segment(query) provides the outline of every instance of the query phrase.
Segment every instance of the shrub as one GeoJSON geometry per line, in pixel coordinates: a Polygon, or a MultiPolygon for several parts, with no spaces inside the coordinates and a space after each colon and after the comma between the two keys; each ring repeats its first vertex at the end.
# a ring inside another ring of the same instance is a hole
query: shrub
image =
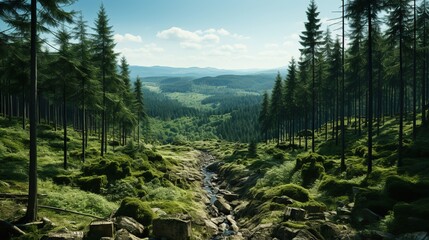
{"type": "Polygon", "coordinates": [[[107,179],[106,175],[102,175],[100,176],[90,176],[82,177],[78,178],[76,182],[80,189],[87,191],[89,191],[95,193],[101,193],[101,189],[105,187],[107,184],[107,179]]]}
{"type": "Polygon", "coordinates": [[[127,197],[123,199],[119,208],[115,214],[115,216],[126,216],[134,218],[137,221],[145,226],[150,226],[154,217],[154,214],[148,203],[144,202],[137,198],[129,197],[127,197]]]}

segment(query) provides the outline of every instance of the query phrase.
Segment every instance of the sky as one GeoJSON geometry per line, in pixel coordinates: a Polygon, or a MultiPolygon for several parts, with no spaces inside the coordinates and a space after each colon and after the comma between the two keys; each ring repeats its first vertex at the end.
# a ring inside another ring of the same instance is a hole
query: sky
{"type": "MultiPolygon", "coordinates": [[[[105,7],[117,44],[115,49],[120,55],[125,57],[130,65],[149,66],[195,67],[211,67],[225,69],[275,69],[287,66],[292,57],[299,59],[299,36],[304,29],[304,24],[307,20],[306,10],[311,0],[135,0],[78,0],[70,8],[77,11],[81,11],[89,26],[93,27],[101,4],[105,7]]],[[[341,0],[316,0],[322,24],[321,30],[325,30],[329,26],[335,38],[340,32],[333,31],[341,25],[330,25],[340,20],[334,20],[341,16],[340,10],[341,0]]]]}

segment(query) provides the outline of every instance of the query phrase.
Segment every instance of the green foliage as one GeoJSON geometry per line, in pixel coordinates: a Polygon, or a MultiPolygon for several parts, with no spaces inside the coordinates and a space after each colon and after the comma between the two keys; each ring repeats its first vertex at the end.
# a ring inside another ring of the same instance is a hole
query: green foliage
{"type": "Polygon", "coordinates": [[[310,201],[304,202],[294,202],[291,206],[305,209],[308,213],[319,213],[327,210],[327,206],[323,203],[315,200],[313,199],[308,200],[310,201]]]}
{"type": "Polygon", "coordinates": [[[96,176],[91,176],[81,177],[77,179],[76,178],[76,183],[82,190],[89,191],[95,193],[100,193],[102,192],[102,188],[105,188],[107,184],[107,179],[106,175],[100,175],[96,176]]]}
{"type": "Polygon", "coordinates": [[[72,184],[74,181],[74,176],[70,175],[56,175],[58,176],[54,176],[52,179],[53,182],[58,185],[72,185],[72,184]]]}
{"type": "Polygon", "coordinates": [[[86,213],[87,213],[103,217],[109,216],[117,207],[117,205],[108,201],[103,197],[97,194],[87,192],[74,188],[67,186],[60,186],[56,185],[49,181],[41,181],[40,186],[40,194],[47,194],[47,196],[40,199],[40,204],[86,213]]]}
{"type": "Polygon", "coordinates": [[[119,208],[115,214],[115,216],[128,216],[133,218],[137,221],[145,226],[150,226],[154,217],[154,214],[148,203],[140,200],[137,198],[127,197],[123,199],[119,208]]]}

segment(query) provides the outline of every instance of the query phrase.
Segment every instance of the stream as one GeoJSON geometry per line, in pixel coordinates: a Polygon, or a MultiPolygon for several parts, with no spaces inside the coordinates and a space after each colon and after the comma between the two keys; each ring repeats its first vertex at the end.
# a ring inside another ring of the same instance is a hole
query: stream
{"type": "Polygon", "coordinates": [[[238,196],[226,190],[218,188],[219,179],[217,178],[217,174],[212,172],[207,169],[209,165],[215,162],[215,158],[211,154],[204,153],[204,163],[201,169],[201,171],[204,177],[203,182],[203,188],[207,193],[207,195],[210,201],[207,204],[207,209],[209,214],[211,218],[210,220],[216,225],[218,229],[218,233],[212,236],[211,240],[217,240],[230,239],[231,236],[235,236],[239,237],[241,234],[234,218],[234,214],[233,209],[230,205],[230,202],[225,199],[232,200],[231,196],[238,197],[238,196]]]}

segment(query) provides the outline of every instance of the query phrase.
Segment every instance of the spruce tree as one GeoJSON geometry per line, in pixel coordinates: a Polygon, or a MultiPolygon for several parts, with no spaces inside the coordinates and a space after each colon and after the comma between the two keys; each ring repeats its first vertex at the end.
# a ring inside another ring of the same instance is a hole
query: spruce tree
{"type": "Polygon", "coordinates": [[[300,43],[303,47],[303,49],[300,49],[301,53],[306,56],[306,61],[309,61],[311,65],[311,72],[312,80],[311,89],[312,111],[312,152],[316,151],[315,150],[315,142],[314,144],[315,136],[315,125],[316,105],[316,101],[315,70],[315,61],[317,51],[321,41],[323,31],[319,30],[321,25],[320,20],[318,17],[319,13],[317,10],[317,7],[314,1],[315,0],[311,0],[310,4],[306,11],[307,17],[307,21],[305,24],[305,29],[300,36],[300,43]]]}

